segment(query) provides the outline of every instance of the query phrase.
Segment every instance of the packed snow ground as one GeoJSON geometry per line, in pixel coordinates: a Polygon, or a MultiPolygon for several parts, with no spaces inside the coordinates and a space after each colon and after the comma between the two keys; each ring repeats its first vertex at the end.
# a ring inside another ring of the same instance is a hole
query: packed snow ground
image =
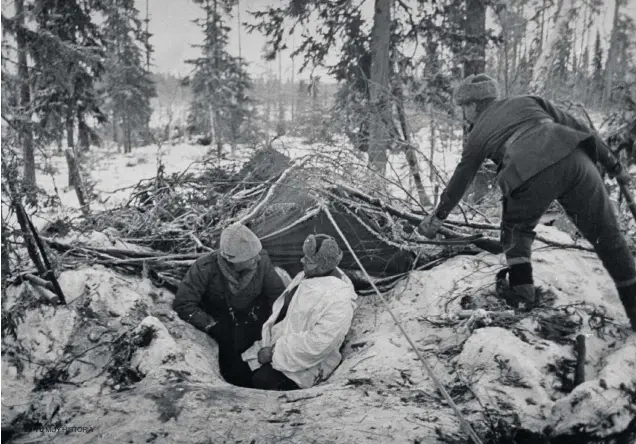
{"type": "MultiPolygon", "coordinates": [[[[161,443],[242,442],[274,443],[286,438],[289,443],[377,442],[422,443],[464,442],[457,421],[380,301],[373,296],[361,300],[343,353],[344,361],[329,380],[314,388],[286,393],[244,389],[228,385],[219,377],[216,343],[177,317],[170,308],[174,295],[142,279],[123,276],[97,265],[61,273],[60,283],[68,299],[68,306],[28,308],[17,332],[18,340],[6,339],[2,349],[15,351],[2,356],[2,423],[5,427],[23,411],[43,424],[90,428],[90,432],[32,431],[15,443],[37,442],[66,443],[157,442],[161,443]],[[35,378],[44,382],[53,369],[66,370],[67,384],[44,384],[45,390],[33,391],[35,378]],[[122,368],[132,369],[142,379],[130,385],[121,382],[122,368]]],[[[636,334],[627,335],[627,323],[611,281],[593,255],[579,251],[550,249],[538,244],[535,263],[539,284],[557,296],[554,309],[537,310],[503,328],[496,324],[492,312],[476,312],[468,319],[461,320],[462,300],[468,297],[486,309],[492,302],[493,275],[501,268],[501,258],[486,253],[473,257],[457,257],[432,270],[414,272],[387,296],[390,306],[460,408],[481,435],[487,437],[489,420],[503,416],[512,427],[538,433],[547,428],[557,435],[586,431],[599,439],[626,429],[635,416],[632,397],[636,386],[636,334]],[[603,306],[614,321],[601,330],[592,330],[588,311],[572,310],[570,320],[581,318],[581,325],[559,343],[542,336],[539,321],[562,307],[577,303],[603,306]],[[571,341],[578,332],[587,336],[586,381],[567,395],[557,362],[576,359],[571,341]]],[[[29,284],[9,289],[5,303],[14,311],[19,297],[35,290],[29,284]]],[[[544,228],[543,236],[561,236],[554,228],[544,228]]]]}

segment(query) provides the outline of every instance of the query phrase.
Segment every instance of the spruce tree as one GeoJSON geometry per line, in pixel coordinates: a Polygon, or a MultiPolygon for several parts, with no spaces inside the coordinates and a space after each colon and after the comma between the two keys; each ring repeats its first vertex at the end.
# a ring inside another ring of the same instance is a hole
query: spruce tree
{"type": "Polygon", "coordinates": [[[601,45],[601,40],[599,31],[597,29],[596,37],[594,45],[592,65],[592,86],[593,96],[597,98],[602,94],[603,83],[603,51],[601,45]]]}
{"type": "Polygon", "coordinates": [[[34,86],[36,101],[36,110],[45,125],[49,119],[63,118],[68,148],[75,148],[75,126],[81,132],[80,139],[97,143],[99,139],[89,123],[93,117],[100,123],[105,122],[105,117],[101,109],[101,103],[96,90],[96,84],[104,70],[104,42],[99,27],[92,21],[88,2],[77,0],[56,1],[52,0],[38,0],[32,10],[37,28],[33,36],[31,52],[34,62],[34,69],[41,74],[34,86]]]}
{"type": "Polygon", "coordinates": [[[130,153],[134,142],[140,143],[148,139],[147,130],[151,114],[150,99],[156,96],[155,84],[145,66],[146,35],[139,17],[139,12],[134,5],[134,0],[108,0],[104,11],[106,18],[104,25],[104,37],[106,41],[106,71],[104,77],[104,93],[112,123],[115,135],[119,133],[123,135],[124,152],[130,153]]]}
{"type": "Polygon", "coordinates": [[[242,59],[231,55],[227,49],[230,28],[225,23],[231,16],[232,9],[236,6],[236,0],[195,0],[202,8],[205,14],[205,19],[195,21],[203,31],[204,37],[203,44],[194,46],[201,49],[201,57],[186,62],[193,65],[193,73],[184,80],[191,87],[193,95],[188,118],[188,125],[192,132],[205,134],[212,144],[216,146],[217,155],[221,158],[223,142],[237,143],[242,135],[242,128],[248,120],[248,116],[253,112],[252,101],[248,94],[252,84],[242,59]]]}
{"type": "MultiPolygon", "coordinates": [[[[102,123],[104,119],[96,89],[96,85],[103,70],[103,40],[99,29],[92,20],[90,8],[99,8],[102,1],[72,0],[61,1],[49,0],[16,1],[19,14],[12,19],[2,17],[5,28],[18,40],[20,51],[18,64],[20,68],[15,84],[20,90],[20,102],[3,108],[3,116],[28,126],[31,136],[15,125],[9,126],[21,134],[17,137],[27,141],[32,136],[33,144],[30,148],[44,148],[54,140],[59,143],[65,131],[67,136],[67,146],[66,155],[69,166],[69,185],[74,186],[83,211],[88,211],[85,193],[82,188],[76,160],[75,141],[75,130],[79,131],[78,139],[86,149],[90,143],[98,143],[99,139],[91,126],[92,122],[102,123]]],[[[34,164],[31,152],[26,154],[25,165],[34,164]]],[[[26,182],[32,182],[33,167],[29,166],[26,182]]]]}

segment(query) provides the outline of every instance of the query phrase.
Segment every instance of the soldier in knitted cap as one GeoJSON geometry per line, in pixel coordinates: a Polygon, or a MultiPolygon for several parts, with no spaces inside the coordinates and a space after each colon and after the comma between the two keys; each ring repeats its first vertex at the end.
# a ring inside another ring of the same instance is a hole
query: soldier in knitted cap
{"type": "Polygon", "coordinates": [[[263,326],[262,341],[258,341],[243,354],[243,358],[255,372],[253,378],[253,387],[268,390],[285,390],[310,387],[328,378],[341,361],[340,348],[351,325],[357,295],[351,282],[338,267],[343,254],[334,238],[321,234],[309,236],[304,243],[302,260],[304,271],[299,273],[274,305],[272,314],[263,326]]]}
{"type": "Polygon", "coordinates": [[[260,338],[262,325],[271,313],[271,306],[284,290],[285,286],[255,234],[242,224],[234,224],[223,230],[220,239],[219,251],[200,258],[192,265],[178,288],[173,307],[180,317],[214,338],[219,345],[219,361],[221,373],[227,382],[237,385],[250,387],[252,375],[248,365],[242,361],[240,354],[260,338]]]}
{"type": "Polygon", "coordinates": [[[497,100],[498,90],[496,81],[484,74],[468,76],[456,90],[455,101],[464,108],[465,116],[473,125],[460,161],[441,198],[438,206],[432,215],[426,217],[419,228],[419,232],[430,238],[434,237],[451,211],[460,201],[484,160],[488,158],[497,165],[498,180],[503,196],[501,239],[508,265],[511,293],[509,302],[531,308],[536,301],[531,264],[531,246],[535,237],[534,229],[542,216],[555,199],[559,202],[582,234],[594,247],[597,254],[614,281],[632,327],[636,332],[636,271],[634,260],[619,229],[619,225],[595,162],[599,163],[622,184],[630,184],[630,177],[599,136],[583,123],[546,100],[535,96],[524,96],[497,100]]]}

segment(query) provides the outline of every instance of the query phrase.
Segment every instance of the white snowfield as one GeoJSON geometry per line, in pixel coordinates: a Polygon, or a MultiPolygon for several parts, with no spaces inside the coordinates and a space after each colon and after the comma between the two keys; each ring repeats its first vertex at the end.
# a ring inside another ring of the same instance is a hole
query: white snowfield
{"type": "MultiPolygon", "coordinates": [[[[129,199],[132,188],[141,180],[154,178],[161,164],[165,175],[186,171],[197,172],[209,165],[219,166],[214,147],[192,144],[182,140],[136,148],[129,154],[118,153],[117,148],[111,145],[91,150],[86,170],[90,175],[89,181],[97,198],[91,202],[91,209],[97,211],[115,207],[124,203],[129,199]]],[[[42,227],[56,215],[69,215],[79,213],[79,204],[74,190],[68,187],[68,168],[64,155],[60,153],[43,156],[38,152],[37,164],[47,166],[47,172],[37,171],[37,184],[52,194],[60,195],[61,209],[40,212],[34,218],[37,227],[42,227]]],[[[308,156],[320,155],[313,165],[320,168],[321,159],[336,158],[339,166],[344,170],[355,164],[364,169],[366,164],[366,154],[361,153],[359,158],[352,154],[347,139],[337,138],[330,144],[323,143],[305,144],[301,138],[283,136],[273,141],[271,146],[295,160],[300,160],[308,156]]],[[[407,198],[403,187],[415,195],[413,186],[410,182],[408,167],[403,154],[391,154],[389,159],[388,178],[394,185],[389,187],[397,198],[407,198]]],[[[458,147],[439,147],[436,154],[444,181],[448,179],[458,159],[458,147]]],[[[229,146],[225,146],[223,159],[219,165],[229,168],[238,161],[247,161],[253,151],[253,147],[239,146],[233,153],[229,146]]],[[[433,188],[428,180],[429,174],[424,161],[420,160],[423,169],[422,176],[427,191],[432,198],[433,188]]],[[[422,145],[423,153],[429,148],[422,145]]]]}
{"type": "MultiPolygon", "coordinates": [[[[237,388],[224,382],[219,375],[216,342],[180,319],[172,309],[173,293],[153,286],[148,280],[122,275],[101,266],[88,266],[62,273],[59,280],[68,302],[67,306],[28,308],[17,329],[18,342],[8,336],[3,342],[2,369],[2,426],[7,426],[22,413],[58,429],[39,430],[31,423],[30,433],[14,442],[83,443],[153,442],[158,443],[323,443],[384,442],[409,443],[464,442],[457,420],[380,301],[373,297],[363,298],[344,346],[343,361],[328,381],[310,389],[284,393],[237,388]],[[35,391],[35,381],[46,380],[46,374],[67,380],[35,391]],[[127,385],[122,368],[131,371],[139,380],[127,385]]],[[[573,345],[547,339],[537,330],[545,310],[536,310],[523,319],[505,327],[495,325],[491,314],[483,310],[465,320],[460,302],[468,294],[475,300],[489,299],[496,272],[502,268],[502,257],[485,253],[454,258],[431,270],[414,272],[387,296],[391,307],[464,414],[481,436],[486,436],[491,417],[504,417],[510,425],[536,434],[549,429],[553,435],[571,435],[583,431],[600,439],[624,431],[635,419],[634,398],[636,391],[636,335],[631,333],[613,283],[593,253],[551,248],[537,241],[533,252],[536,283],[557,295],[552,313],[571,304],[569,319],[582,323],[568,338],[583,334],[587,337],[586,381],[569,393],[563,392],[558,362],[576,360],[573,345]],[[594,308],[614,320],[598,331],[598,317],[589,317],[594,308]]],[[[130,190],[108,193],[155,176],[157,148],[148,146],[126,156],[106,155],[91,173],[106,207],[127,198],[130,190]]],[[[168,173],[180,171],[205,154],[207,147],[182,144],[167,147],[161,157],[168,173]]],[[[117,232],[85,234],[82,241],[94,245],[115,245],[119,248],[137,248],[117,239],[117,232]]],[[[29,283],[9,288],[2,301],[9,310],[21,294],[36,291],[29,283]]],[[[540,226],[542,236],[569,243],[571,238],[554,228],[540,226]]],[[[286,140],[291,157],[302,157],[304,151],[297,141],[286,140]]],[[[56,183],[65,180],[63,158],[58,158],[56,183]]],[[[77,207],[71,190],[62,194],[63,204],[77,207]]],[[[40,184],[48,186],[40,175],[40,184]]]]}
{"type": "MultiPolygon", "coordinates": [[[[362,300],[343,350],[344,360],[328,381],[310,389],[286,393],[251,390],[230,386],[219,377],[215,342],[177,317],[170,308],[174,295],[142,279],[123,276],[98,265],[61,273],[60,283],[68,299],[68,306],[31,308],[18,328],[19,348],[14,340],[6,340],[2,350],[19,350],[18,356],[29,354],[31,362],[2,354],[2,425],[6,426],[22,412],[33,409],[30,414],[45,422],[86,429],[81,432],[34,431],[16,442],[97,443],[157,441],[187,443],[216,442],[275,442],[285,435],[291,443],[322,442],[442,442],[437,427],[444,436],[459,436],[458,422],[380,302],[372,297],[362,300]],[[34,392],[34,378],[43,378],[47,369],[65,369],[69,381],[34,392]],[[130,386],[118,383],[112,371],[114,362],[125,364],[143,378],[130,386]],[[120,339],[145,333],[148,340],[133,345],[120,339]],[[128,346],[131,354],[123,361],[118,360],[128,346]]],[[[536,331],[539,311],[509,327],[469,326],[471,320],[459,320],[461,298],[469,294],[477,298],[492,289],[495,272],[501,268],[499,257],[485,253],[474,257],[457,257],[432,270],[413,273],[387,296],[392,308],[462,410],[483,437],[487,423],[484,412],[499,413],[518,426],[537,433],[550,426],[554,433],[565,434],[583,430],[602,438],[624,430],[634,418],[633,389],[636,385],[636,334],[627,335],[627,322],[612,283],[593,254],[571,250],[551,250],[538,245],[535,258],[537,283],[557,294],[556,307],[580,302],[606,307],[605,313],[626,329],[609,325],[602,337],[588,325],[589,316],[583,312],[580,333],[587,335],[586,382],[567,395],[560,390],[561,382],[552,368],[559,359],[575,359],[573,347],[544,339],[536,331]],[[441,321],[432,326],[426,319],[441,321]]],[[[10,305],[20,293],[32,291],[30,284],[8,289],[5,303],[10,305]]],[[[555,230],[546,228],[543,234],[548,236],[555,230]]]]}

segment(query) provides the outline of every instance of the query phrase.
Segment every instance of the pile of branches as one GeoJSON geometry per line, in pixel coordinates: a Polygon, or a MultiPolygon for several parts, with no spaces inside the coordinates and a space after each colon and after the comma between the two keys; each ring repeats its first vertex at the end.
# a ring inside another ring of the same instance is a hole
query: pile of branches
{"type": "Polygon", "coordinates": [[[115,229],[122,240],[167,252],[180,252],[193,251],[191,232],[207,243],[211,243],[216,233],[216,227],[222,219],[233,215],[251,204],[263,192],[264,186],[256,186],[254,190],[243,199],[223,199],[226,195],[234,190],[240,182],[230,170],[217,167],[212,167],[199,174],[191,172],[178,173],[166,176],[160,168],[156,178],[139,182],[134,188],[130,200],[120,207],[96,214],[87,219],[78,227],[81,231],[115,229]]]}
{"type": "MultiPolygon", "coordinates": [[[[498,226],[466,222],[447,222],[441,231],[442,239],[427,240],[415,232],[415,227],[422,221],[424,214],[411,211],[407,204],[399,206],[388,204],[391,200],[379,194],[370,195],[352,186],[344,180],[334,180],[333,172],[311,166],[307,159],[294,166],[288,158],[273,150],[260,152],[239,170],[236,164],[221,168],[217,165],[209,165],[198,172],[187,171],[166,176],[161,165],[154,179],[140,181],[135,187],[129,200],[122,206],[86,217],[79,228],[83,231],[113,232],[120,241],[147,248],[104,248],[55,240],[48,232],[44,238],[50,248],[62,254],[58,259],[63,268],[73,269],[80,264],[98,264],[117,269],[123,273],[150,277],[155,284],[174,290],[191,264],[199,257],[214,250],[222,229],[233,222],[254,220],[268,208],[279,191],[294,191],[298,177],[302,175],[302,184],[316,195],[316,207],[304,211],[318,211],[321,205],[329,205],[357,219],[362,227],[384,243],[406,251],[411,251],[416,258],[412,269],[432,267],[457,254],[474,254],[482,250],[500,254],[501,248],[496,237],[498,226]],[[318,183],[322,186],[309,185],[318,183]]],[[[396,279],[389,279],[386,284],[391,286],[396,279]]]]}

